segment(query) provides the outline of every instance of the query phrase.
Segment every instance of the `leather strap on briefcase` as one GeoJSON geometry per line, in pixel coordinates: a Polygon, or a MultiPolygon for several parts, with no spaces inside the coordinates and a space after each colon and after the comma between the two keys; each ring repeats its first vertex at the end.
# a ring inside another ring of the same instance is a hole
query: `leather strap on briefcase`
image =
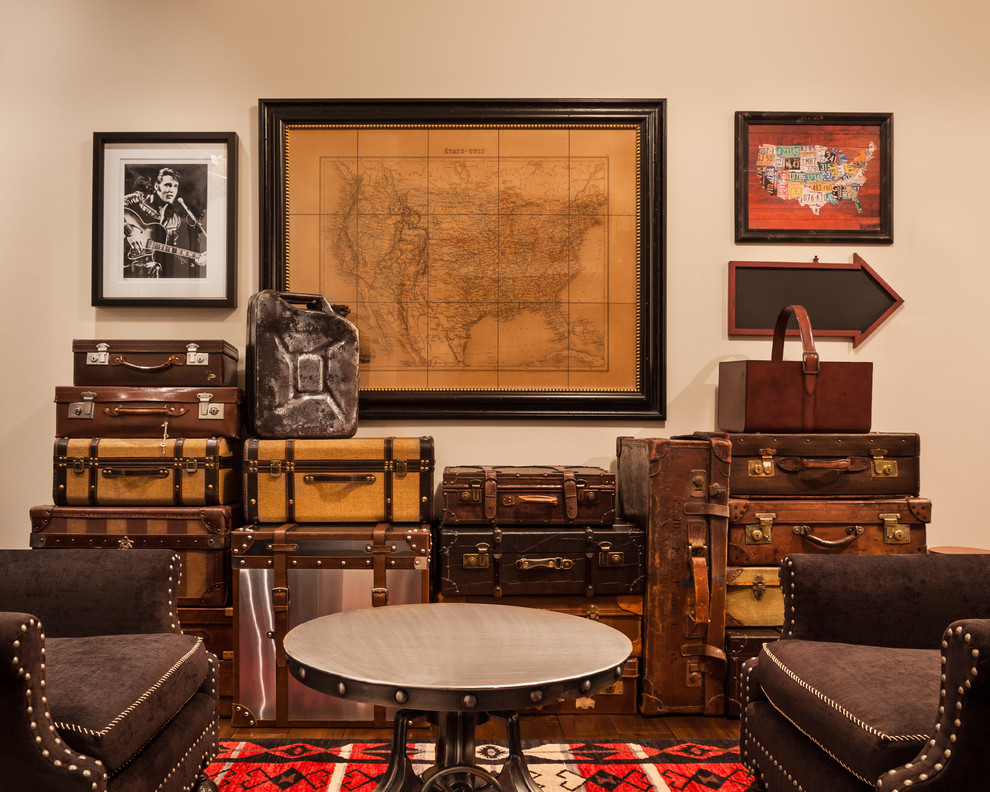
{"type": "Polygon", "coordinates": [[[271,593],[274,633],[276,674],[276,723],[285,723],[288,719],[288,680],[289,674],[283,644],[285,636],[288,631],[291,594],[288,584],[288,554],[298,551],[298,545],[289,543],[287,539],[288,533],[297,526],[293,522],[274,529],[271,547],[274,577],[271,593]]]}

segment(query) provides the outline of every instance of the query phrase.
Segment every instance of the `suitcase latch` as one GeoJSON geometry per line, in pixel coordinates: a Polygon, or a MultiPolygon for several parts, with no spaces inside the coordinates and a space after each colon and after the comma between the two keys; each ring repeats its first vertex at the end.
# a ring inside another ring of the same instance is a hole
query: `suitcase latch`
{"type": "Polygon", "coordinates": [[[762,458],[750,460],[748,467],[748,475],[751,477],[773,477],[775,473],[773,458],[776,453],[775,449],[766,448],[759,451],[762,458]]]}
{"type": "Polygon", "coordinates": [[[125,535],[119,541],[117,546],[121,549],[134,549],[134,543],[132,539],[125,535]]]}
{"type": "Polygon", "coordinates": [[[899,523],[900,513],[887,513],[878,515],[883,522],[884,526],[884,540],[885,544],[909,544],[911,539],[909,526],[899,523]]]}
{"type": "Polygon", "coordinates": [[[896,460],[890,460],[884,459],[887,453],[886,449],[873,449],[871,453],[873,457],[872,472],[872,476],[876,478],[898,477],[898,466],[896,460]]]}
{"type": "Polygon", "coordinates": [[[600,567],[615,567],[624,565],[624,553],[621,551],[611,551],[611,542],[603,542],[599,544],[600,553],[599,551],[598,563],[600,567]]]}
{"type": "Polygon", "coordinates": [[[461,502],[479,502],[482,500],[481,485],[481,481],[473,481],[469,483],[470,489],[461,491],[458,497],[461,502]]]}
{"type": "Polygon", "coordinates": [[[775,513],[758,513],[754,516],[759,520],[759,524],[747,524],[745,527],[745,538],[746,544],[772,544],[772,528],[775,517],[775,513]]]}
{"type": "Polygon", "coordinates": [[[96,393],[92,392],[82,392],[80,395],[83,401],[79,402],[74,402],[69,404],[68,415],[69,419],[92,419],[94,415],[96,393]]]}
{"type": "Polygon", "coordinates": [[[199,411],[198,418],[204,420],[222,420],[224,417],[224,409],[225,405],[221,403],[212,403],[212,398],[213,394],[208,392],[197,393],[197,398],[199,401],[199,411]]]}
{"type": "Polygon", "coordinates": [[[105,343],[98,343],[96,346],[96,351],[87,353],[86,360],[86,365],[109,365],[109,344],[105,343]]]}
{"type": "Polygon", "coordinates": [[[489,545],[485,543],[480,543],[476,545],[477,553],[464,553],[462,559],[462,565],[465,568],[480,569],[485,569],[489,567],[489,554],[488,556],[489,545]]]}
{"type": "Polygon", "coordinates": [[[186,356],[186,365],[195,366],[207,366],[209,363],[209,353],[199,351],[198,345],[194,343],[186,344],[187,353],[186,356]]]}
{"type": "Polygon", "coordinates": [[[756,601],[761,601],[766,591],[766,583],[762,575],[757,575],[752,584],[752,592],[753,596],[756,601]]]}

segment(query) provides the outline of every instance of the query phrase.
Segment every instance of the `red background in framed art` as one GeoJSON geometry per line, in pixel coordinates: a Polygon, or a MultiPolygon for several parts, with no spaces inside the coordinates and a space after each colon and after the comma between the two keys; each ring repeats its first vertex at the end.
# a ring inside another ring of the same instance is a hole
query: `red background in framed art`
{"type": "Polygon", "coordinates": [[[746,154],[748,228],[752,230],[812,230],[873,232],[881,229],[882,139],[880,124],[763,124],[754,122],[749,125],[746,154]],[[821,206],[817,215],[806,205],[793,198],[786,200],[768,192],[761,183],[758,160],[761,145],[788,146],[821,146],[842,151],[850,164],[872,144],[875,148],[865,168],[865,179],[858,193],[859,211],[853,200],[841,200],[821,206]]]}

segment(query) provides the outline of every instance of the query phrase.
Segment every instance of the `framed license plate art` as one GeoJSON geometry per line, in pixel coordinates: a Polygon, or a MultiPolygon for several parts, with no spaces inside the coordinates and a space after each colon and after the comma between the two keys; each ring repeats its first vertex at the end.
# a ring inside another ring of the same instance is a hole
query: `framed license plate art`
{"type": "Polygon", "coordinates": [[[892,115],[862,113],[820,114],[736,112],[735,190],[736,242],[893,243],[892,192],[892,115]]]}
{"type": "Polygon", "coordinates": [[[236,300],[236,135],[232,133],[94,133],[94,177],[92,305],[234,307],[236,300]]]}
{"type": "Polygon", "coordinates": [[[360,334],[361,417],[664,417],[664,101],[396,100],[260,100],[262,288],[326,296],[331,302],[347,305],[360,334]]]}

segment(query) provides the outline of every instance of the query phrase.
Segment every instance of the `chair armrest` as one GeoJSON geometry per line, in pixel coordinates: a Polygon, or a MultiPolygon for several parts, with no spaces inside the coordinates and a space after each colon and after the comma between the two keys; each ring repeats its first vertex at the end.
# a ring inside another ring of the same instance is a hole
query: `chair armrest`
{"type": "Polygon", "coordinates": [[[4,779],[3,788],[12,792],[25,792],[44,789],[54,792],[102,792],[106,790],[107,776],[102,763],[73,751],[59,738],[52,723],[44,687],[44,636],[41,622],[30,614],[0,611],[0,778],[4,779]]]}
{"type": "Polygon", "coordinates": [[[942,658],[944,678],[935,735],[913,761],[882,776],[876,788],[881,790],[902,790],[917,786],[933,792],[984,789],[987,781],[987,736],[990,732],[990,619],[954,621],[945,633],[942,645],[942,658]]]}
{"type": "Polygon", "coordinates": [[[0,600],[5,610],[31,614],[42,621],[49,636],[58,637],[166,632],[179,632],[176,606],[181,563],[174,551],[159,549],[37,549],[33,550],[0,550],[0,600]]]}
{"type": "Polygon", "coordinates": [[[782,637],[905,648],[935,648],[938,644],[946,625],[961,618],[990,619],[990,595],[985,584],[990,574],[990,555],[847,555],[795,554],[781,560],[780,577],[785,609],[782,637]]]}

